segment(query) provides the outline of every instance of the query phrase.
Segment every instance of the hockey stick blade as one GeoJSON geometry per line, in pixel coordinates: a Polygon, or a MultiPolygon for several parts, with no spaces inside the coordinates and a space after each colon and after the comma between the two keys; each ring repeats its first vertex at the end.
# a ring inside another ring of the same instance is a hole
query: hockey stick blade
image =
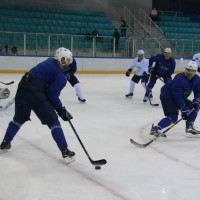
{"type": "Polygon", "coordinates": [[[154,104],[152,103],[150,97],[149,99],[150,105],[155,106],[159,106],[159,104],[154,104]]]}
{"type": "Polygon", "coordinates": [[[0,81],[0,83],[4,84],[5,85],[10,85],[14,83],[14,81],[8,82],[10,83],[5,83],[0,81]]]}
{"type": "Polygon", "coordinates": [[[89,159],[92,165],[97,166],[104,165],[108,162],[104,159],[93,161],[91,158],[89,159]]]}
{"type": "Polygon", "coordinates": [[[150,105],[155,106],[159,106],[159,104],[154,104],[150,103],[150,105]]]}
{"type": "Polygon", "coordinates": [[[152,143],[154,140],[149,141],[148,143],[142,144],[138,143],[132,139],[130,139],[130,142],[137,147],[142,148],[144,148],[152,143]]]}

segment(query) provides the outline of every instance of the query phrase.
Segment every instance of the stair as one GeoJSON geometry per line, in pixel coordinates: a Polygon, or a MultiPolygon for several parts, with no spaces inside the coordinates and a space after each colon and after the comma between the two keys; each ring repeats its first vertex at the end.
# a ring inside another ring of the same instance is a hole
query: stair
{"type": "MultiPolygon", "coordinates": [[[[120,32],[121,21],[112,21],[112,24],[116,27],[114,28],[118,28],[119,34],[120,32]]],[[[126,34],[127,37],[125,38],[128,38],[135,35],[134,34],[128,27],[126,34]]]]}

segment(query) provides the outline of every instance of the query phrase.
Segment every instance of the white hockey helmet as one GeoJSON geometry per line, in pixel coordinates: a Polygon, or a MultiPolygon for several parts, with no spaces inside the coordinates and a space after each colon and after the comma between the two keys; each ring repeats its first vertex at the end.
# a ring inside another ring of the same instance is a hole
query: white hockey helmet
{"type": "Polygon", "coordinates": [[[144,55],[144,50],[138,50],[137,55],[144,55]]]}
{"type": "Polygon", "coordinates": [[[165,48],[164,52],[167,53],[172,53],[172,52],[171,48],[165,48]]]}
{"type": "Polygon", "coordinates": [[[186,69],[188,69],[192,70],[197,71],[198,67],[197,62],[193,61],[189,61],[189,63],[187,65],[186,69]]]}
{"type": "Polygon", "coordinates": [[[72,52],[70,50],[63,47],[61,47],[57,49],[55,55],[55,59],[58,60],[61,65],[70,64],[73,62],[72,52]],[[62,59],[62,63],[61,60],[63,57],[65,62],[65,64],[64,64],[62,59]]]}

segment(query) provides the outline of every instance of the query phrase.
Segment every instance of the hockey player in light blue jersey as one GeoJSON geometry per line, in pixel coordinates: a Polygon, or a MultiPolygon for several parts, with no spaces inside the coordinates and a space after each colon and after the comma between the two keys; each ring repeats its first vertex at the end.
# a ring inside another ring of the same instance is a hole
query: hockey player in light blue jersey
{"type": "Polygon", "coordinates": [[[159,136],[161,133],[161,137],[166,135],[162,135],[162,130],[176,122],[178,118],[178,113],[180,109],[181,115],[186,122],[186,134],[193,135],[200,134],[200,131],[196,130],[193,125],[199,111],[200,105],[200,77],[196,74],[198,67],[197,63],[194,61],[190,61],[187,65],[185,72],[176,75],[174,79],[166,83],[161,89],[160,99],[161,101],[164,114],[166,117],[161,120],[155,127],[153,124],[150,134],[152,135],[159,136]],[[188,98],[193,91],[194,98],[191,102],[188,98]],[[193,113],[191,111],[194,109],[193,113]]]}

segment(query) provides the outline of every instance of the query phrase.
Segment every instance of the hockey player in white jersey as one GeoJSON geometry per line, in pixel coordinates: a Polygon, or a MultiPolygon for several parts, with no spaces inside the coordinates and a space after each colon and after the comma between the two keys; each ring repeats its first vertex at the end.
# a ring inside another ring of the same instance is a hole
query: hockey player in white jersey
{"type": "Polygon", "coordinates": [[[133,97],[134,87],[135,89],[135,84],[137,84],[141,79],[141,83],[145,90],[146,92],[146,85],[148,82],[149,77],[148,66],[149,65],[148,61],[144,56],[144,52],[143,50],[139,50],[137,53],[137,57],[135,57],[131,66],[126,72],[126,76],[129,77],[133,69],[137,70],[136,71],[136,74],[134,74],[131,80],[129,89],[129,93],[125,95],[128,99],[128,97],[133,97]]]}
{"type": "Polygon", "coordinates": [[[193,61],[196,61],[198,66],[198,70],[197,70],[200,74],[200,53],[197,53],[193,55],[193,61]]]}

